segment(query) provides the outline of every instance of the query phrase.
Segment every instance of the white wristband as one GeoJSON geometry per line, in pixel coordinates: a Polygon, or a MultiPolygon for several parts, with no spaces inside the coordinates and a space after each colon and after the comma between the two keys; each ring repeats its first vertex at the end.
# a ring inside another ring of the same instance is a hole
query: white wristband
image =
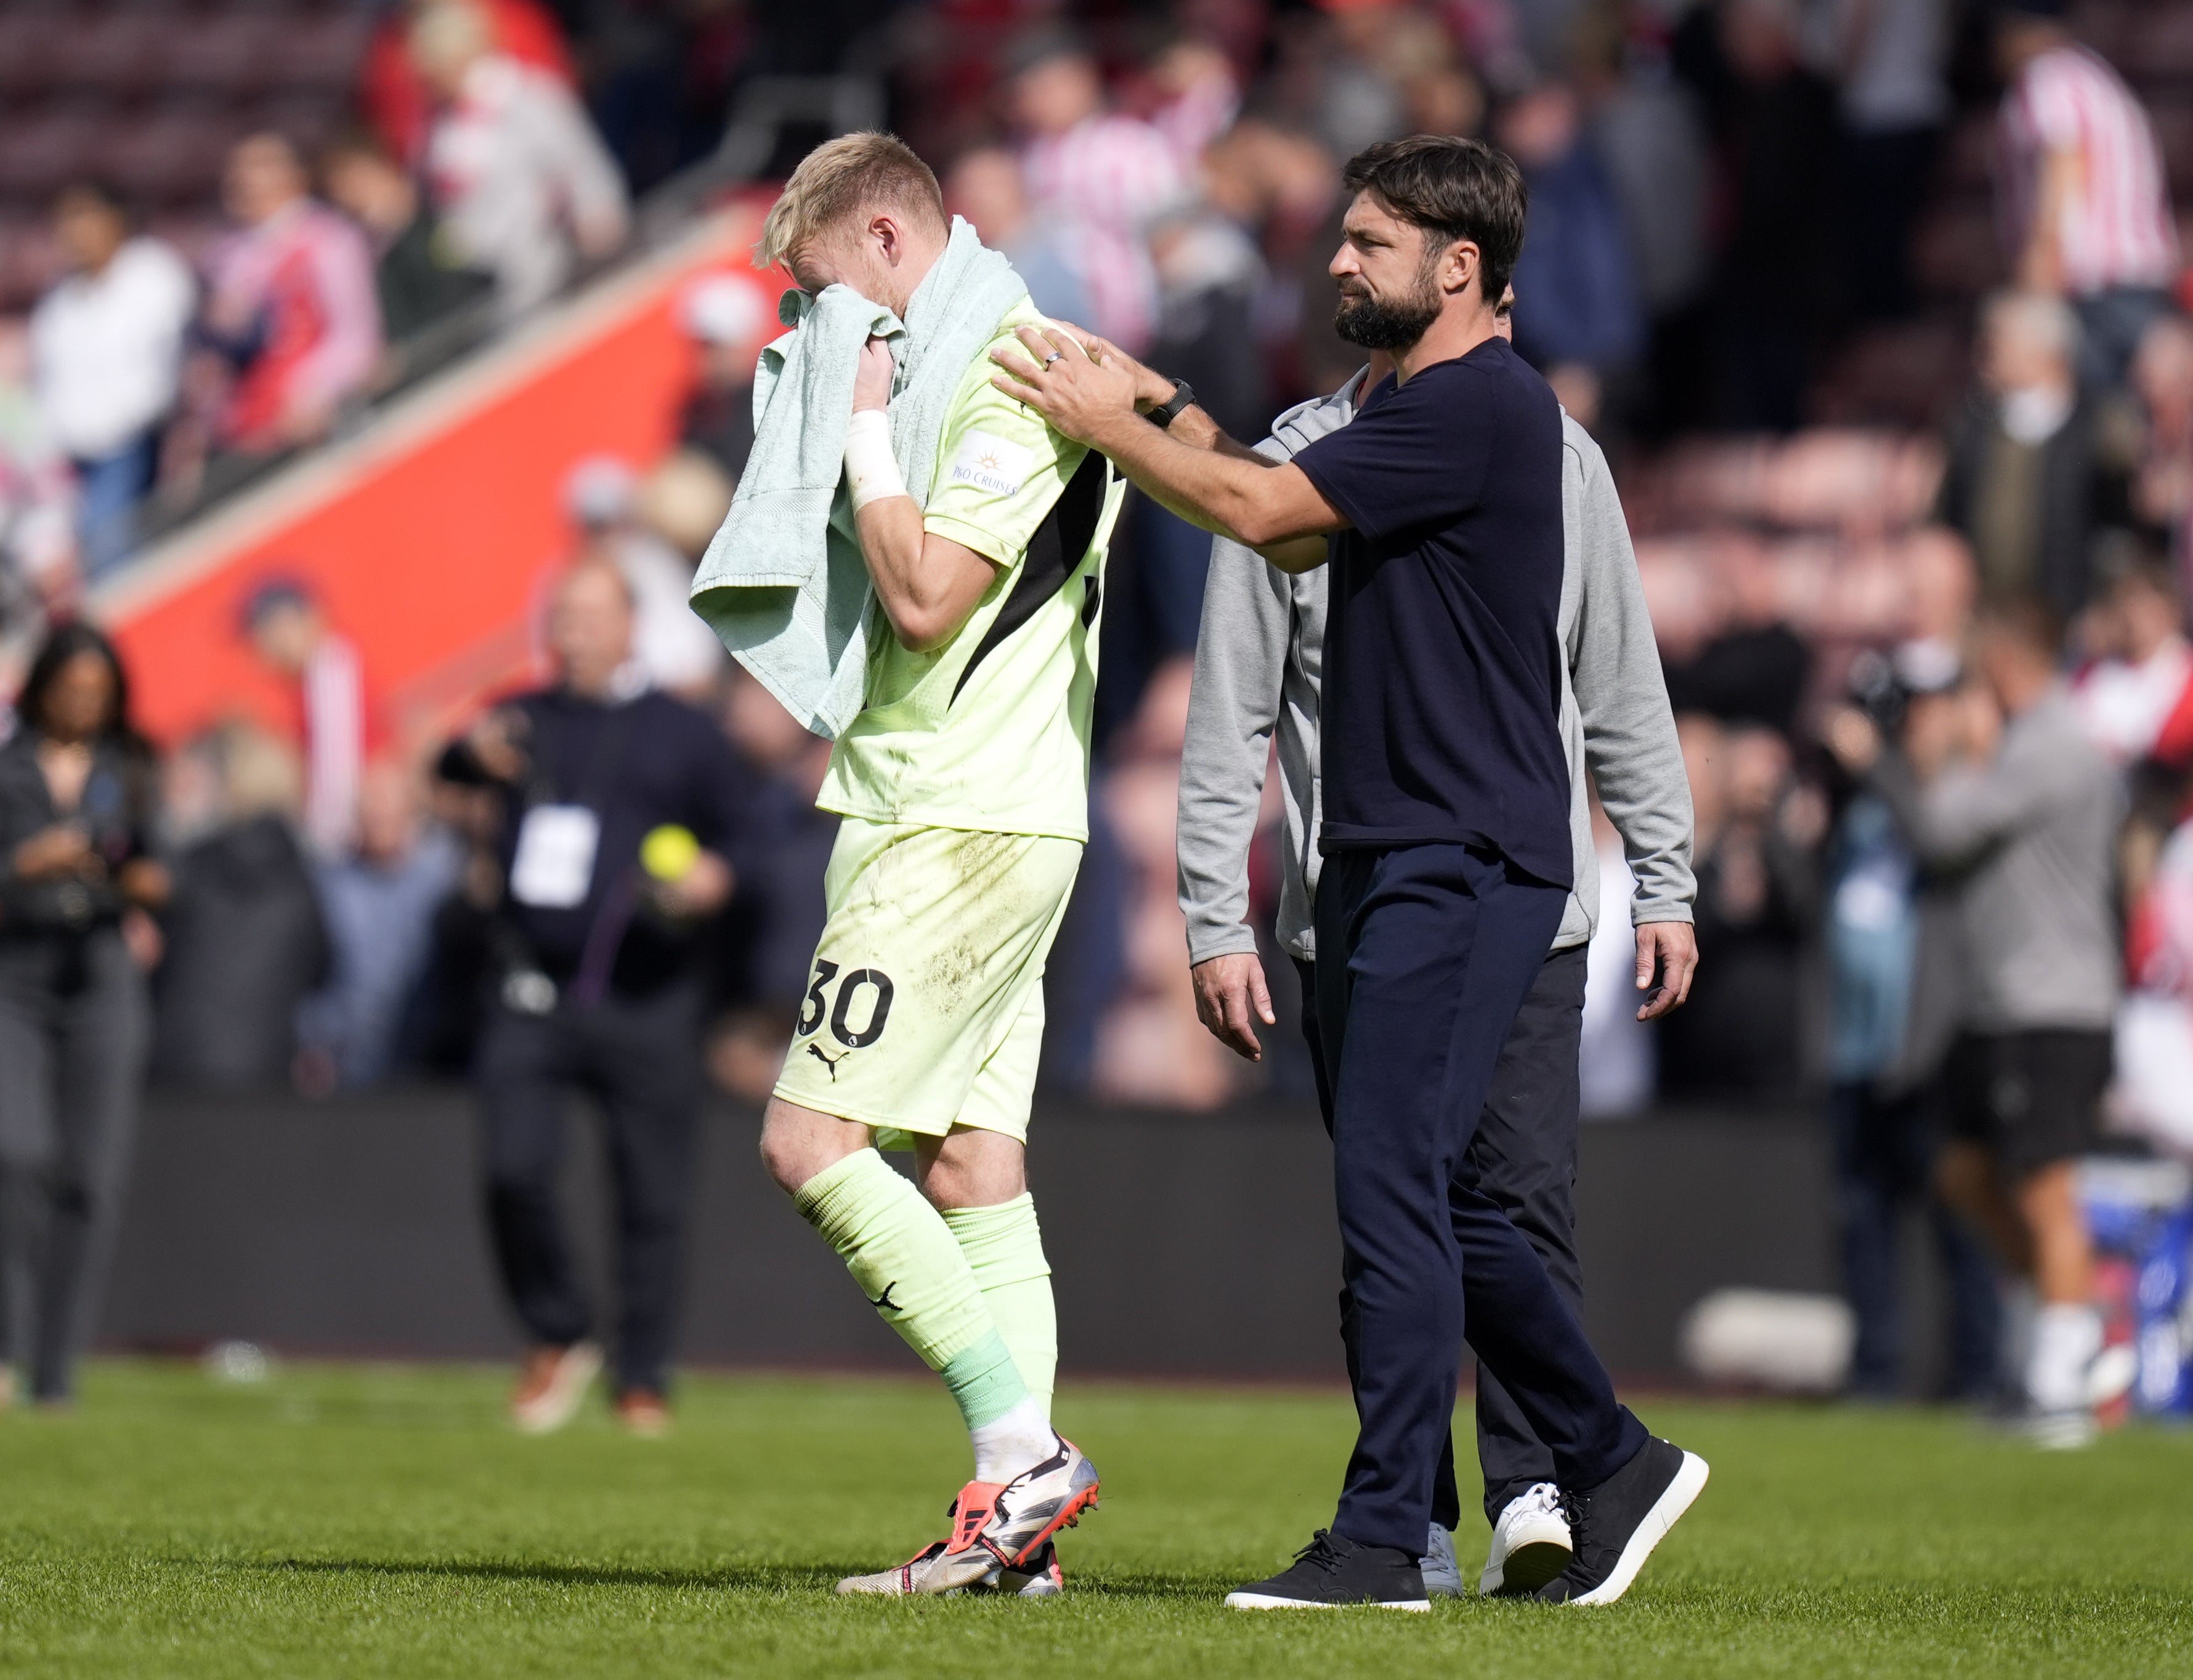
{"type": "Polygon", "coordinates": [[[877,500],[908,494],[891,446],[886,412],[873,409],[855,412],[848,424],[844,458],[852,507],[856,513],[877,500]]]}

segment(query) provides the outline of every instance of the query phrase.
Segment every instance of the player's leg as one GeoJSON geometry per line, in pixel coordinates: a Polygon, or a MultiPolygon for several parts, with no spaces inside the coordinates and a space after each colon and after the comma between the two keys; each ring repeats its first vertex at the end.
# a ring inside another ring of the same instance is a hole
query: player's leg
{"type": "Polygon", "coordinates": [[[917,1140],[916,1179],[957,1238],[1026,1384],[1046,1421],[1050,1417],[1058,1351],[1056,1308],[1037,1211],[1027,1183],[1025,1134],[1043,1043],[1045,1005],[1039,972],[1000,1043],[982,1066],[962,1112],[962,1123],[942,1138],[917,1140]]]}
{"type": "MultiPolygon", "coordinates": [[[[1580,1320],[1583,1277],[1575,1241],[1574,1194],[1580,1106],[1579,1054],[1588,952],[1582,946],[1551,953],[1541,965],[1505,1041],[1457,1182],[1492,1199],[1536,1252],[1556,1291],[1580,1320]]],[[[1474,1409],[1486,1517],[1494,1527],[1492,1546],[1480,1581],[1480,1591],[1533,1591],[1568,1565],[1572,1547],[1552,1454],[1497,1375],[1480,1362],[1474,1409]]],[[[1434,1487],[1434,1521],[1453,1524],[1459,1512],[1451,1437],[1434,1487]]],[[[1472,1323],[1489,1309],[1474,1300],[1474,1274],[1465,1266],[1465,1323],[1472,1323]]]]}
{"type": "Polygon", "coordinates": [[[762,1160],[773,1179],[793,1197],[795,1208],[839,1254],[870,1304],[944,1382],[959,1407],[981,1460],[982,1430],[1028,1403],[1028,1394],[952,1231],[913,1183],[887,1163],[873,1146],[868,1126],[804,1107],[777,1096],[765,1111],[761,1145],[762,1160]]]}

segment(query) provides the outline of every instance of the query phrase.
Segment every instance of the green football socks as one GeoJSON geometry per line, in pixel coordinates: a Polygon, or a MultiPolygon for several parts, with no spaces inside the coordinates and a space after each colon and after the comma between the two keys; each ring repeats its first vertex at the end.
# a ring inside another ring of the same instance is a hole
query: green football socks
{"type": "MultiPolygon", "coordinates": [[[[844,1260],[871,1304],[949,1387],[971,1432],[994,1423],[1031,1397],[986,1294],[948,1221],[873,1148],[862,1149],[810,1179],[794,1195],[794,1206],[844,1260]]],[[[1042,1368],[1046,1403],[1056,1348],[1054,1330],[1051,1358],[1042,1368]]],[[[1032,1205],[1027,1217],[1033,1235],[1032,1205]]]]}
{"type": "Polygon", "coordinates": [[[956,1241],[1024,1383],[1046,1419],[1050,1414],[1057,1355],[1056,1317],[1048,1267],[1032,1196],[1025,1192],[1010,1202],[989,1207],[944,1209],[941,1217],[956,1241]]]}

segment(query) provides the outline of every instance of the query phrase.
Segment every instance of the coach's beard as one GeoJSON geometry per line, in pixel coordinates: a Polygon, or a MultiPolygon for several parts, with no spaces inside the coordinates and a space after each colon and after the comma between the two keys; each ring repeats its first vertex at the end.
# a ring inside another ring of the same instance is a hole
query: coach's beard
{"type": "Polygon", "coordinates": [[[1441,298],[1427,277],[1420,277],[1418,284],[1407,297],[1394,301],[1384,301],[1366,292],[1354,296],[1343,290],[1333,319],[1335,330],[1343,340],[1372,351],[1399,351],[1413,346],[1436,320],[1441,310],[1441,298]]]}

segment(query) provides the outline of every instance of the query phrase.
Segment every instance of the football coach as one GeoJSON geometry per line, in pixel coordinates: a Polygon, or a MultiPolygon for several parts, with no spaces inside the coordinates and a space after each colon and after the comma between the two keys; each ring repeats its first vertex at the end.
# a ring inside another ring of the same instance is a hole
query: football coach
{"type": "Polygon", "coordinates": [[[1357,1352],[1351,1374],[1360,1428],[1335,1517],[1285,1572],[1228,1596],[1235,1608],[1429,1607],[1420,1563],[1454,1403],[1457,1346],[1467,1338],[1549,1453],[1572,1532],[1573,1561],[1539,1591],[1555,1602],[1606,1603],[1619,1597],[1707,1477],[1703,1460],[1654,1437],[1627,1410],[1526,1235],[1463,1170],[1503,1048],[1559,929],[1574,880],[1568,767],[1561,734],[1562,426],[1558,403],[1497,331],[1496,311],[1521,248],[1526,194],[1513,161],[1477,141],[1421,135],[1372,146],[1349,162],[1337,327],[1394,363],[1352,421],[1275,465],[1149,396],[1124,359],[1095,359],[1079,338],[1053,328],[1022,333],[1033,362],[1001,351],[1001,386],[1114,460],[1148,494],[1292,574],[1331,564],[1320,705],[1323,867],[1314,909],[1318,1022],[1332,1087],[1336,1194],[1357,1352]]]}

